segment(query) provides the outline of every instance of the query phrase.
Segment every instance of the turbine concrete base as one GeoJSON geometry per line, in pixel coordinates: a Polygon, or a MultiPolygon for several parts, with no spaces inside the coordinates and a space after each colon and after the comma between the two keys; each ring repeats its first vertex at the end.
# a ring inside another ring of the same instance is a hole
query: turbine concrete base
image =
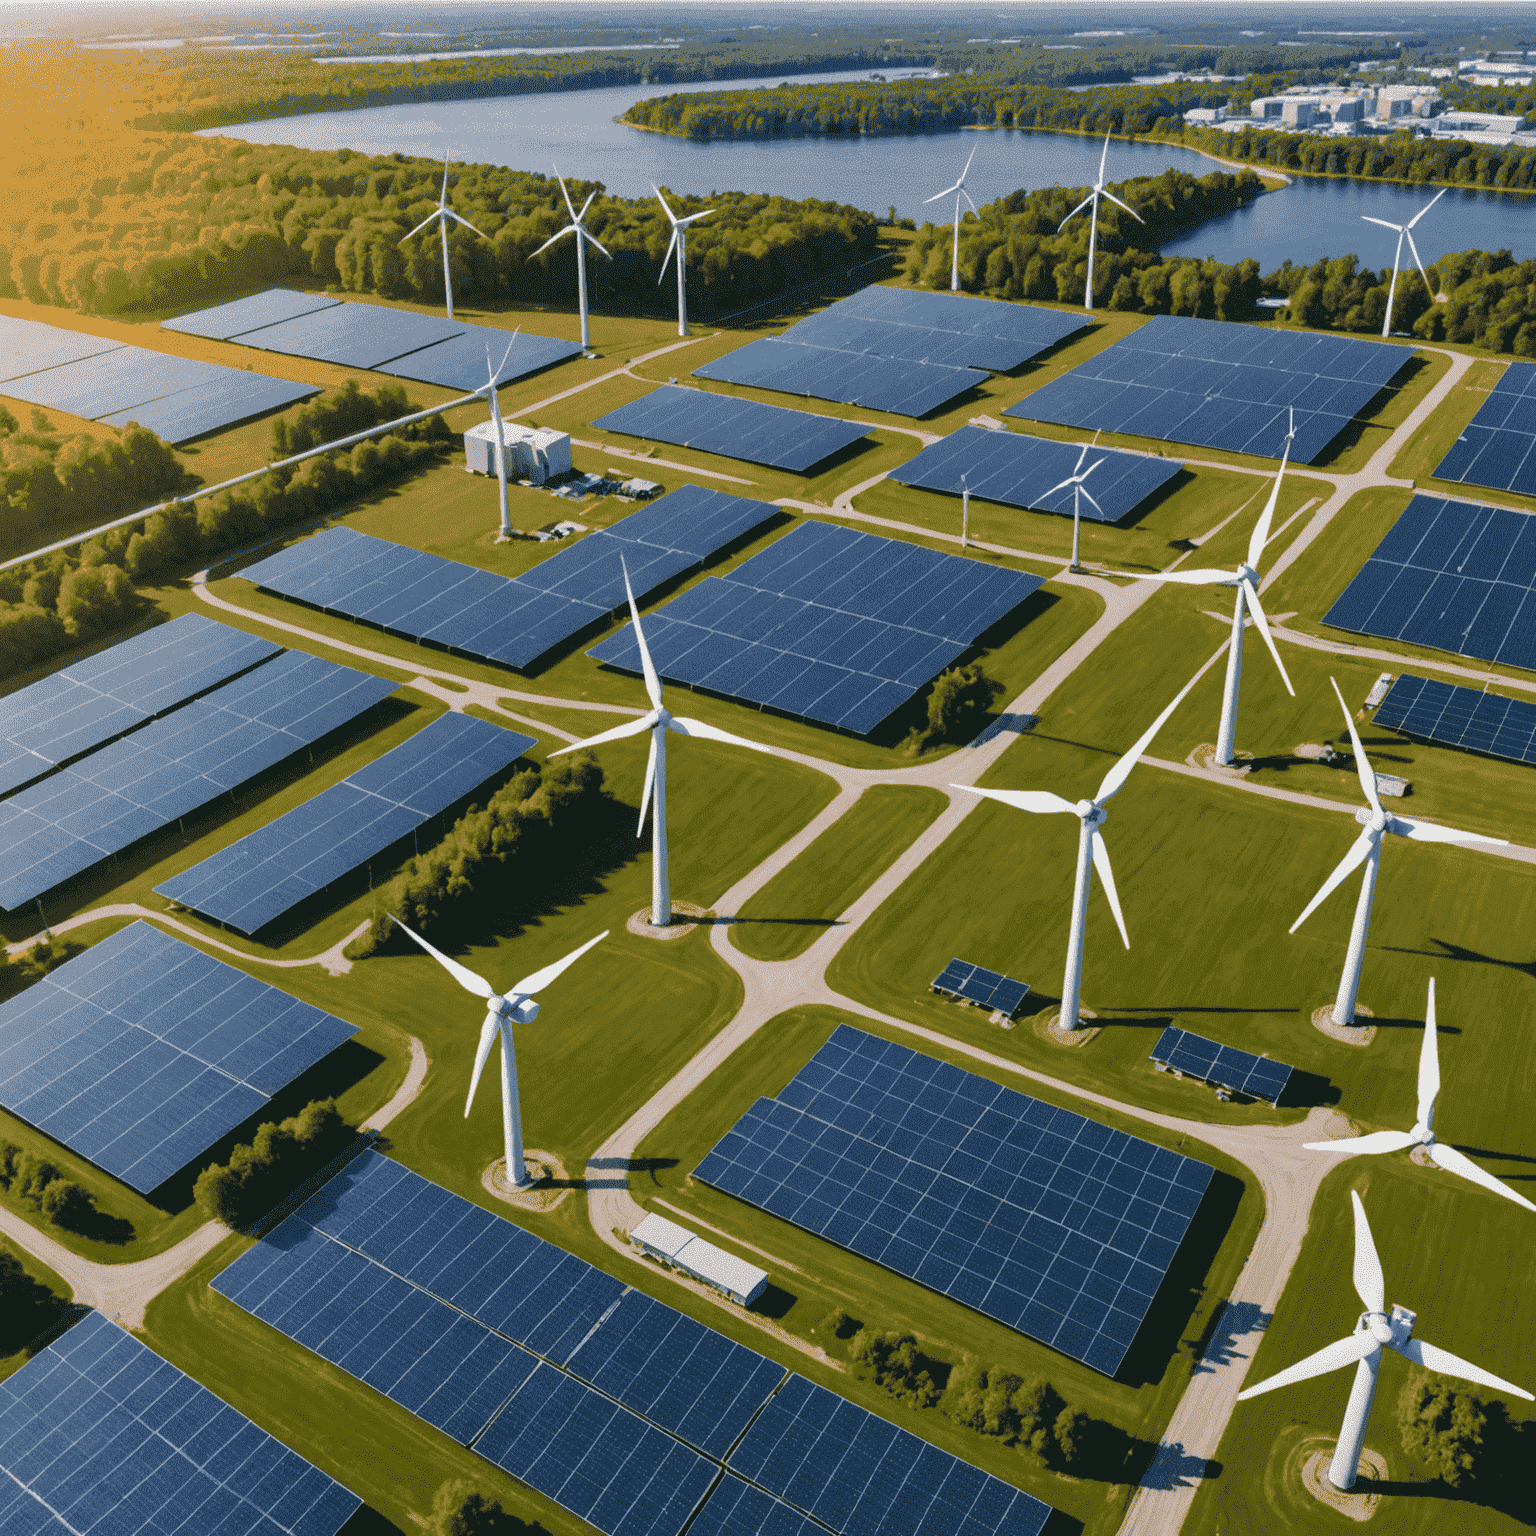
{"type": "MultiPolygon", "coordinates": [[[[1369,1046],[1375,1038],[1377,1028],[1373,1025],[1352,1024],[1346,1025],[1335,1024],[1333,1017],[1334,1006],[1330,1004],[1312,1011],[1311,1020],[1314,1027],[1338,1043],[1359,1047],[1369,1046]]],[[[1370,1009],[1356,1002],[1355,1009],[1356,1018],[1373,1018],[1375,1013],[1370,1009]]]]}
{"type": "Polygon", "coordinates": [[[1237,750],[1233,764],[1221,764],[1216,759],[1216,746],[1210,743],[1202,743],[1189,754],[1186,760],[1188,764],[1202,770],[1236,778],[1244,777],[1253,770],[1252,753],[1237,750]]]}
{"type": "MultiPolygon", "coordinates": [[[[1036,1015],[1032,1026],[1037,1037],[1053,1044],[1064,1047],[1080,1047],[1094,1040],[1101,1032],[1099,1028],[1080,1024],[1076,1029],[1065,1029],[1061,1023],[1061,1015],[1059,1011],[1046,1015],[1036,1015]]],[[[1079,1004],[1078,1015],[1080,1020],[1090,1020],[1098,1017],[1094,1011],[1079,1004]]]]}
{"type": "Polygon", "coordinates": [[[524,1148],[524,1160],[531,1182],[521,1187],[513,1186],[508,1177],[505,1158],[499,1158],[487,1167],[482,1174],[482,1186],[496,1198],[521,1210],[534,1213],[548,1212],[559,1206],[571,1194],[571,1185],[562,1163],[552,1154],[538,1149],[524,1148]]]}
{"type": "Polygon", "coordinates": [[[626,923],[626,931],[638,936],[664,941],[680,938],[693,931],[698,922],[688,922],[687,918],[699,919],[709,916],[708,910],[688,902],[672,901],[673,922],[665,927],[657,927],[651,923],[651,908],[649,904],[630,916],[626,923]]]}
{"type": "Polygon", "coordinates": [[[1409,1151],[1410,1160],[1417,1166],[1438,1171],[1438,1166],[1429,1155],[1427,1149],[1422,1145],[1417,1145],[1409,1151]]]}
{"type": "Polygon", "coordinates": [[[1308,1493],[1321,1503],[1357,1522],[1367,1521],[1377,1512],[1381,1494],[1370,1486],[1386,1479],[1388,1470],[1384,1459],[1378,1452],[1367,1449],[1362,1452],[1355,1487],[1347,1492],[1335,1488],[1328,1478],[1328,1468],[1332,1453],[1331,1449],[1315,1449],[1307,1456],[1302,1469],[1302,1482],[1308,1493]]]}

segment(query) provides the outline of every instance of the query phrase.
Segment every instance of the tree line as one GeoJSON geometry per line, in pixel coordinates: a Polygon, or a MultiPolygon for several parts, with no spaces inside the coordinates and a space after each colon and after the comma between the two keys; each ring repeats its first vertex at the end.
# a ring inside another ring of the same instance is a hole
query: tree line
{"type": "Polygon", "coordinates": [[[303,1183],[341,1154],[354,1140],[357,1132],[339,1113],[334,1098],[310,1102],[298,1115],[280,1121],[261,1123],[250,1143],[235,1146],[227,1164],[210,1164],[201,1171],[194,1186],[194,1199],[208,1217],[236,1230],[257,1222],[303,1183]]]}

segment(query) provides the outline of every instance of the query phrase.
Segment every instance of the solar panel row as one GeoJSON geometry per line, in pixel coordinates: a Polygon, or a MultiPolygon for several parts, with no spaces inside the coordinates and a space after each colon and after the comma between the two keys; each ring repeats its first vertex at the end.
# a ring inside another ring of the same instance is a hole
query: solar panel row
{"type": "MultiPolygon", "coordinates": [[[[924,449],[911,461],[890,472],[890,478],[904,484],[960,495],[963,483],[971,495],[1015,507],[1073,515],[1073,489],[1056,489],[1074,473],[1083,454],[1080,445],[1040,439],[1017,433],[966,426],[924,449]]],[[[1081,504],[1082,518],[1109,523],[1121,521],[1183,470],[1182,464],[1164,458],[1095,448],[1082,461],[1092,480],[1086,486],[1099,507],[1084,499],[1081,504]]]]}
{"type": "Polygon", "coordinates": [[[1313,464],[1352,419],[1411,362],[1412,350],[1387,344],[1175,316],[1157,316],[1126,338],[1007,409],[1004,415],[1211,447],[1275,458],[1281,456],[1292,408],[1296,434],[1291,459],[1313,464]]]}
{"type": "Polygon", "coordinates": [[[0,315],[0,380],[8,380],[119,349],[123,343],[46,324],[0,315]]]}
{"type": "MultiPolygon", "coordinates": [[[[1043,584],[1037,577],[822,522],[804,520],[771,546],[722,577],[699,582],[645,620],[647,643],[659,673],[672,680],[866,735],[1043,584]]],[[[634,672],[642,670],[631,625],[587,652],[600,661],[634,672]]]]}
{"type": "Polygon", "coordinates": [[[694,1170],[695,1177],[910,1277],[1111,1376],[1119,1368],[1185,1235],[1213,1171],[1210,1167],[842,1025],[777,1098],[759,1099],[694,1170]]]}
{"type": "Polygon", "coordinates": [[[1294,1070],[1291,1066],[1252,1053],[1221,1045],[1170,1024],[1165,1028],[1149,1055],[1149,1059],[1205,1081],[1273,1104],[1278,1102],[1294,1070]]]}
{"type": "Polygon", "coordinates": [[[1374,715],[1376,725],[1427,740],[1519,762],[1536,763],[1536,704],[1471,688],[1405,674],[1397,679],[1374,715]]]}
{"type": "Polygon", "coordinates": [[[64,763],[133,730],[137,726],[279,653],[282,646],[194,614],[187,614],[63,668],[40,681],[0,699],[0,795],[8,794],[64,763]]]}
{"type": "Polygon", "coordinates": [[[267,985],[138,920],[0,1005],[0,1104],[141,1192],[153,1190],[268,1102],[273,1095],[355,1033],[355,1027],[267,985]]]}
{"type": "Polygon", "coordinates": [[[416,735],[321,794],[156,887],[158,893],[249,936],[346,875],[501,774],[536,743],[534,739],[470,716],[450,712],[435,720],[416,735]]]}
{"type": "Polygon", "coordinates": [[[625,605],[624,564],[639,599],[781,513],[772,505],[687,485],[600,530],[570,543],[524,574],[511,579],[342,528],[327,529],[239,572],[262,588],[410,636],[514,667],[527,668],[551,649],[625,605]]]}
{"type": "Polygon", "coordinates": [[[242,1536],[335,1536],[363,1501],[106,1318],[92,1312],[35,1355],[0,1386],[0,1529],[10,1536],[77,1536],[86,1532],[147,1536],[178,1532],[242,1536]]]}
{"type": "Polygon", "coordinates": [[[1528,495],[1536,495],[1536,364],[1510,363],[1470,423],[1434,471],[1437,478],[1528,495]]]}
{"type": "Polygon", "coordinates": [[[1029,990],[1028,985],[998,973],[956,958],[949,963],[931,985],[932,990],[970,1001],[987,1008],[1001,1011],[1008,1018],[1012,1018],[1017,1012],[1029,990]]]}
{"type": "Polygon", "coordinates": [[[181,817],[203,807],[353,719],[394,691],[392,682],[296,652],[286,652],[0,802],[0,907],[14,910],[181,817]]]}
{"type": "Polygon", "coordinates": [[[1536,669],[1536,518],[1529,514],[1417,494],[1323,619],[1326,624],[1346,630],[1429,646],[1465,655],[1536,669]]]}
{"type": "Polygon", "coordinates": [[[595,427],[714,453],[749,462],[803,471],[864,436],[867,429],[841,420],[692,388],[666,385],[592,422],[595,427]]]}

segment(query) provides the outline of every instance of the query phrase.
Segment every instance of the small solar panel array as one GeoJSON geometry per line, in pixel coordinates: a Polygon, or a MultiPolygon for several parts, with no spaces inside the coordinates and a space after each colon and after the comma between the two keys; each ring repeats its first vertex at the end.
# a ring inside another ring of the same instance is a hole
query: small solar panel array
{"type": "Polygon", "coordinates": [[[144,1194],[160,1185],[223,1136],[264,1107],[277,1092],[355,1033],[354,1026],[261,982],[140,919],[58,968],[0,1007],[0,1104],[144,1194]]]}
{"type": "Polygon", "coordinates": [[[363,1501],[99,1313],[92,1312],[32,1357],[0,1386],[0,1528],[8,1536],[78,1536],[87,1532],[129,1536],[182,1532],[208,1536],[335,1536],[363,1501]]]}
{"type": "Polygon", "coordinates": [[[1005,410],[1003,415],[1197,445],[1279,459],[1293,408],[1296,434],[1290,458],[1299,463],[1315,463],[1347,424],[1410,364],[1413,350],[1383,343],[1176,316],[1156,316],[1124,339],[1005,410]]]}
{"type": "Polygon", "coordinates": [[[1417,494],[1324,617],[1325,625],[1529,668],[1536,667],[1536,515],[1417,494]]]}
{"type": "MultiPolygon", "coordinates": [[[[1044,583],[1034,576],[817,521],[806,521],[728,574],[700,581],[644,620],[647,646],[663,677],[859,734],[867,734],[973,645],[978,636],[1018,607],[1044,583]]],[[[630,625],[587,652],[600,661],[638,673],[642,664],[630,625]]]]}
{"type": "Polygon", "coordinates": [[[1489,693],[1483,690],[1405,674],[1398,677],[1373,716],[1376,725],[1429,741],[1518,762],[1536,763],[1536,703],[1489,693]]]}
{"type": "Polygon", "coordinates": [[[951,960],[931,985],[931,990],[1002,1013],[1005,1018],[1013,1019],[1030,989],[1027,985],[1004,975],[956,958],[951,960]]]}
{"type": "Polygon", "coordinates": [[[340,527],[325,530],[237,573],[263,588],[404,635],[517,668],[529,668],[550,650],[625,606],[624,571],[626,564],[637,600],[782,514],[770,504],[687,485],[564,547],[517,578],[508,578],[340,527]]]}
{"type": "Polygon", "coordinates": [[[677,1536],[678,1532],[861,1533],[884,1529],[889,1510],[900,1510],[908,1536],[1038,1536],[1050,1507],[801,1378],[515,1225],[370,1151],[361,1154],[287,1220],[212,1281],[216,1291],[584,1519],[607,1536],[677,1536]]]}
{"type": "Polygon", "coordinates": [[[836,418],[791,410],[743,398],[666,384],[593,422],[594,427],[779,468],[804,471],[866,435],[866,427],[836,418]]]}
{"type": "Polygon", "coordinates": [[[968,425],[924,449],[914,459],[890,472],[890,478],[902,484],[959,495],[964,486],[972,496],[1020,508],[1074,515],[1074,489],[1057,489],[1082,463],[1090,477],[1085,486],[1099,506],[1083,498],[1080,515],[1087,520],[1111,523],[1122,521],[1184,469],[1178,462],[1159,457],[1095,448],[1083,459],[1081,446],[968,425]]]}
{"type": "Polygon", "coordinates": [[[1536,495],[1536,363],[1510,363],[1466,428],[1434,471],[1436,478],[1527,495],[1536,495]]]}
{"type": "Polygon", "coordinates": [[[133,421],[175,444],[318,393],[319,388],[76,333],[34,321],[0,316],[0,394],[35,405],[51,407],[120,428],[133,421]]]}
{"type": "Polygon", "coordinates": [[[1191,1222],[1214,1171],[1208,1166],[845,1025],[840,1027],[775,1100],[759,1099],[694,1170],[694,1177],[932,1288],[1110,1376],[1119,1369],[1191,1222]]]}
{"type": "Polygon", "coordinates": [[[1163,1031],[1149,1055],[1149,1059],[1181,1073],[1246,1096],[1277,1104],[1294,1072],[1291,1066],[1248,1052],[1216,1043],[1170,1024],[1163,1031]]]}
{"type": "Polygon", "coordinates": [[[156,887],[157,892],[249,937],[384,851],[503,772],[536,743],[534,739],[468,715],[451,712],[439,717],[408,740],[325,791],[156,887]]]}

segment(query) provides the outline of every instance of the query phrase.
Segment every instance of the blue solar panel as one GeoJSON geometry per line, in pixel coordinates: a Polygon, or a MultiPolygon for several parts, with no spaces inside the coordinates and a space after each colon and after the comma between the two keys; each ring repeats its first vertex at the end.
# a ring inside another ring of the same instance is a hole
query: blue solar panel
{"type": "Polygon", "coordinates": [[[728,1472],[717,1483],[689,1530],[689,1536],[824,1536],[826,1527],[814,1522],[788,1505],[728,1472]]]}
{"type": "Polygon", "coordinates": [[[0,1008],[0,1104],[143,1193],[155,1188],[264,1105],[281,1089],[355,1033],[354,1026],[268,986],[139,920],[46,976],[0,1008]]]}
{"type": "Polygon", "coordinates": [[[0,316],[0,380],[11,379],[123,348],[123,343],[46,324],[7,316],[0,316]]]}
{"type": "Polygon", "coordinates": [[[0,1497],[0,1527],[10,1536],[78,1536],[86,1531],[116,1536],[152,1536],[179,1531],[235,1536],[334,1536],[363,1501],[112,1322],[93,1311],[0,1384],[0,1468],[6,1475],[0,1497]]]}
{"type": "MultiPolygon", "coordinates": [[[[925,449],[911,461],[891,472],[889,478],[903,484],[960,495],[963,481],[972,496],[1017,507],[1073,515],[1074,492],[1056,488],[1076,471],[1082,446],[968,425],[925,449]]],[[[1081,518],[1109,523],[1121,521],[1181,472],[1184,466],[1166,458],[1094,448],[1083,462],[1090,475],[1085,487],[1098,505],[1082,499],[1081,518]]]]}
{"type": "Polygon", "coordinates": [[[507,332],[493,328],[466,326],[460,335],[422,348],[377,369],[385,374],[467,391],[482,388],[488,380],[488,361],[500,384],[523,378],[582,353],[581,343],[545,337],[519,330],[514,340],[507,332]]]}
{"type": "Polygon", "coordinates": [[[1009,1019],[1015,1015],[1029,991],[1028,985],[1001,974],[956,958],[951,961],[931,984],[932,990],[970,1001],[984,1007],[1000,1011],[1009,1019]]]}
{"type": "Polygon", "coordinates": [[[126,346],[7,382],[6,394],[32,403],[56,408],[90,419],[125,410],[182,390],[205,387],[234,372],[209,363],[168,355],[133,346],[126,346]]]}
{"type": "Polygon", "coordinates": [[[1536,703],[1404,673],[1394,683],[1374,716],[1378,726],[1430,741],[1519,762],[1536,763],[1536,703]]]}
{"type": "Polygon", "coordinates": [[[233,629],[196,614],[188,614],[65,667],[34,684],[0,699],[0,795],[8,794],[57,766],[124,734],[153,717],[279,653],[282,648],[274,642],[233,629]]]}
{"type": "Polygon", "coordinates": [[[1111,1376],[1119,1368],[1185,1235],[1213,1171],[1209,1166],[842,1025],[775,1100],[759,1099],[694,1170],[695,1177],[912,1278],[1111,1376]]]}
{"type": "MultiPolygon", "coordinates": [[[[646,639],[659,673],[670,679],[866,735],[973,645],[977,636],[1011,612],[1043,584],[1040,578],[825,523],[808,520],[722,578],[709,578],[684,592],[645,620],[646,639]]],[[[587,652],[600,661],[637,673],[641,664],[631,625],[587,652]]]]}
{"type": "Polygon", "coordinates": [[[834,418],[791,410],[733,396],[667,385],[592,422],[598,428],[715,453],[753,463],[804,471],[866,435],[866,427],[834,418]]]}
{"type": "Polygon", "coordinates": [[[1092,430],[1107,430],[1276,458],[1282,454],[1291,407],[1295,407],[1296,436],[1290,458],[1301,463],[1315,463],[1352,418],[1365,408],[1411,362],[1412,350],[1386,344],[1175,316],[1157,316],[1121,341],[1007,409],[1005,416],[1052,422],[1092,430]]]}
{"type": "Polygon", "coordinates": [[[305,293],[280,288],[270,290],[162,322],[161,329],[213,339],[228,340],[246,332],[335,306],[340,301],[332,297],[305,293]]]}
{"type": "Polygon", "coordinates": [[[239,334],[235,339],[239,344],[271,352],[325,361],[345,366],[373,369],[423,347],[461,335],[467,328],[463,323],[372,304],[344,302],[239,334]]]}
{"type": "Polygon", "coordinates": [[[180,390],[164,397],[101,417],[103,424],[119,428],[135,423],[152,431],[166,441],[176,445],[320,393],[316,386],[226,369],[219,378],[199,387],[180,390]]]}
{"type": "Polygon", "coordinates": [[[1536,363],[1510,363],[1483,403],[1478,412],[1434,472],[1438,478],[1527,495],[1536,495],[1536,363]]]}
{"type": "Polygon", "coordinates": [[[1169,1024],[1148,1056],[1151,1060],[1209,1083],[1276,1104],[1294,1071],[1292,1067],[1252,1053],[1221,1045],[1169,1024]]]}
{"type": "Polygon", "coordinates": [[[156,892],[249,936],[368,861],[510,767],[535,743],[534,739],[470,716],[449,712],[404,743],[321,794],[156,887],[156,892]]]}
{"type": "Polygon", "coordinates": [[[172,822],[212,802],[353,719],[394,691],[395,683],[296,652],[287,652],[0,802],[0,906],[12,911],[172,822]]]}

